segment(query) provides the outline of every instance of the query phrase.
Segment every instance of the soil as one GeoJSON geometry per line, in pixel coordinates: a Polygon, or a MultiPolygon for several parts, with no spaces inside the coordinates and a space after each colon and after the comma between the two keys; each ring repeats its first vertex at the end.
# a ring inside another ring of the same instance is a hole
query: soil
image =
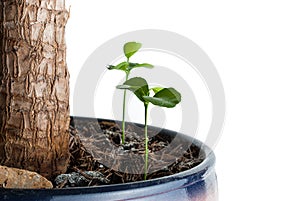
{"type": "MultiPolygon", "coordinates": [[[[130,123],[126,124],[125,145],[121,141],[122,132],[120,128],[122,123],[109,120],[100,120],[84,118],[72,118],[70,128],[70,147],[71,159],[67,174],[58,176],[53,183],[56,188],[63,188],[81,186],[94,186],[123,183],[139,181],[144,180],[144,161],[145,145],[144,130],[142,125],[130,123]]],[[[148,127],[149,145],[149,165],[147,179],[152,179],[175,174],[195,167],[203,161],[205,157],[205,153],[198,147],[190,141],[175,137],[176,135],[169,135],[163,130],[158,130],[158,128],[148,127]]]]}

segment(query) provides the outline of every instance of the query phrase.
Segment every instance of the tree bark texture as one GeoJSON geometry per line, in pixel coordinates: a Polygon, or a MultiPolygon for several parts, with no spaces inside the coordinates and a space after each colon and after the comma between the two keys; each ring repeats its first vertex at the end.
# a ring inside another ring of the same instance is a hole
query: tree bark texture
{"type": "Polygon", "coordinates": [[[1,0],[0,5],[0,163],[7,166],[21,168],[37,172],[48,178],[52,178],[57,175],[66,171],[69,160],[69,77],[66,62],[66,48],[64,36],[65,28],[69,15],[66,9],[64,0],[1,0]]]}

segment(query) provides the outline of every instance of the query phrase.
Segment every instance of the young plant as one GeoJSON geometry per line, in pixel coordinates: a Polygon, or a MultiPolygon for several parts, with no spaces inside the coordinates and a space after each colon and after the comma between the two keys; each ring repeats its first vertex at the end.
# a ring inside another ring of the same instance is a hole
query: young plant
{"type": "Polygon", "coordinates": [[[149,86],[146,80],[140,77],[136,77],[128,80],[123,83],[123,85],[118,85],[117,88],[120,89],[129,90],[133,92],[137,97],[140,100],[144,103],[145,113],[145,122],[144,126],[145,138],[145,158],[144,173],[144,177],[145,181],[147,179],[148,169],[148,157],[149,153],[148,146],[148,132],[147,127],[148,107],[149,103],[151,103],[158,106],[163,107],[171,108],[176,106],[181,100],[181,94],[173,88],[166,88],[156,87],[149,89],[149,86]],[[154,93],[154,96],[152,97],[151,98],[150,93],[151,89],[154,93]]]}
{"type": "MultiPolygon", "coordinates": [[[[115,66],[113,65],[109,65],[107,68],[110,70],[117,69],[115,70],[120,70],[124,71],[126,75],[125,79],[127,82],[130,73],[132,69],[142,67],[151,68],[155,67],[153,65],[146,63],[133,63],[129,61],[131,56],[133,56],[142,46],[142,44],[141,43],[133,42],[129,42],[124,45],[123,50],[124,54],[127,59],[126,61],[122,62],[115,66]]],[[[122,144],[126,143],[125,142],[125,122],[126,102],[126,91],[125,89],[123,96],[123,105],[122,124],[122,144]]]]}

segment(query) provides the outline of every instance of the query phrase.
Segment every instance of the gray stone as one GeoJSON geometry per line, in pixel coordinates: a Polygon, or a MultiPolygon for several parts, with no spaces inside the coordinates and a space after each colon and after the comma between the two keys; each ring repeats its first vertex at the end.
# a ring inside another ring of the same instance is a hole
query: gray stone
{"type": "Polygon", "coordinates": [[[54,181],[56,188],[71,187],[81,187],[86,186],[101,185],[109,183],[109,180],[106,179],[102,173],[95,171],[83,171],[77,170],[80,172],[73,172],[69,174],[62,174],[56,177],[55,181],[54,181]]]}

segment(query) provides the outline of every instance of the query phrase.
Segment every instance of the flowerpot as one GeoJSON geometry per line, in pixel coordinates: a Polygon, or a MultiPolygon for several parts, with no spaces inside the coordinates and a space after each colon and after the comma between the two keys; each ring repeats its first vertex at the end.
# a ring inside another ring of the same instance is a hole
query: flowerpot
{"type": "MultiPolygon", "coordinates": [[[[215,162],[215,157],[211,149],[201,142],[183,134],[168,130],[155,127],[149,126],[149,130],[160,130],[160,134],[184,141],[189,141],[202,150],[205,154],[205,159],[198,165],[188,170],[172,175],[143,181],[139,181],[121,184],[115,184],[92,187],[79,187],[59,189],[39,189],[35,190],[23,189],[0,189],[0,200],[11,201],[19,200],[26,201],[82,201],[86,200],[91,201],[113,201],[122,200],[145,201],[161,200],[166,201],[218,201],[217,182],[214,166],[215,162]]],[[[77,121],[80,122],[95,121],[95,119],[81,118],[77,118],[84,121],[77,121]]],[[[139,127],[143,126],[139,124],[131,124],[139,127]]],[[[73,119],[72,123],[77,122],[73,119]]],[[[96,120],[101,122],[101,119],[96,120]]]]}

